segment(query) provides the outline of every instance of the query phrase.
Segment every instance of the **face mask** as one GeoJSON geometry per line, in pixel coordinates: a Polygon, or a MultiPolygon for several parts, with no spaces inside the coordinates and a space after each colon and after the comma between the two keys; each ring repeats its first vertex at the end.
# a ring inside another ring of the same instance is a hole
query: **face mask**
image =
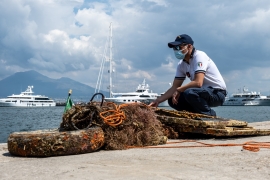
{"type": "Polygon", "coordinates": [[[185,53],[183,53],[181,52],[187,48],[185,48],[181,50],[174,50],[175,56],[177,59],[184,59],[184,58],[188,51],[185,53]]]}

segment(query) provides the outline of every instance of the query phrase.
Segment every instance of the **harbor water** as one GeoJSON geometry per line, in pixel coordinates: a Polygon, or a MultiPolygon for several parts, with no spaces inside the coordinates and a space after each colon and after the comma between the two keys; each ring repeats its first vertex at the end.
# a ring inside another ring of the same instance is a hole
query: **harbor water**
{"type": "MultiPolygon", "coordinates": [[[[6,143],[8,138],[9,134],[13,132],[28,131],[40,130],[45,129],[54,129],[59,127],[62,120],[62,115],[65,107],[61,106],[54,107],[0,107],[0,143],[6,143]]],[[[270,106],[222,106],[214,108],[214,109],[219,117],[232,119],[241,120],[249,122],[255,122],[270,121],[270,106]]]]}

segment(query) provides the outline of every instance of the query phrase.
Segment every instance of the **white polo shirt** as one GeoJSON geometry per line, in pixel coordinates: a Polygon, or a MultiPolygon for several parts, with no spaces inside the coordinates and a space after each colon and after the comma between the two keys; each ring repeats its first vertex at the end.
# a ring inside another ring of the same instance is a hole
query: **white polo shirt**
{"type": "Polygon", "coordinates": [[[189,60],[189,64],[185,61],[184,60],[180,60],[177,67],[176,74],[175,78],[178,79],[185,80],[186,76],[192,81],[193,80],[194,80],[196,72],[197,73],[204,73],[205,75],[202,87],[207,87],[212,86],[210,87],[226,90],[226,85],[217,67],[213,61],[209,58],[205,52],[197,50],[195,50],[192,58],[189,60]]]}

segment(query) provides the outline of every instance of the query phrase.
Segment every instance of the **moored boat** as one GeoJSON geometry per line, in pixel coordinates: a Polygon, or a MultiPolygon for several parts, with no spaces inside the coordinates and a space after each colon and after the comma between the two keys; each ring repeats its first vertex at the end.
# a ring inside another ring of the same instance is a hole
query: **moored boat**
{"type": "Polygon", "coordinates": [[[105,98],[105,100],[119,104],[124,103],[133,103],[135,102],[148,104],[155,100],[158,96],[158,94],[157,93],[153,93],[149,88],[150,88],[148,84],[147,85],[144,78],[142,84],[139,84],[135,92],[121,93],[111,93],[113,97],[111,97],[105,98]]]}
{"type": "Polygon", "coordinates": [[[270,97],[266,96],[260,94],[260,92],[256,92],[248,91],[248,89],[244,88],[243,87],[243,91],[244,92],[234,93],[229,97],[225,99],[224,106],[270,106],[270,97]]]}
{"type": "Polygon", "coordinates": [[[46,96],[42,95],[32,95],[35,93],[31,90],[35,87],[31,86],[28,86],[26,90],[17,95],[15,94],[10,95],[5,98],[0,99],[0,108],[1,106],[4,107],[45,107],[56,106],[56,105],[55,101],[51,99],[46,96]]]}

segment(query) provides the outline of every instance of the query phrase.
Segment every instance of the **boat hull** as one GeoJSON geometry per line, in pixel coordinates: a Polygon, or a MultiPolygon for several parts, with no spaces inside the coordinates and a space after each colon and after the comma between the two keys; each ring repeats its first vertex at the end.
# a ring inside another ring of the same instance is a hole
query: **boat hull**
{"type": "Polygon", "coordinates": [[[105,100],[109,102],[113,102],[117,104],[132,103],[140,103],[149,104],[155,100],[155,99],[138,98],[129,98],[131,97],[125,98],[118,97],[116,98],[105,98],[105,100]]]}
{"type": "Polygon", "coordinates": [[[52,107],[56,106],[56,103],[55,102],[51,103],[34,103],[36,102],[32,103],[24,103],[8,102],[0,102],[0,107],[52,107]]]}
{"type": "MultiPolygon", "coordinates": [[[[129,99],[129,101],[125,101],[117,99],[109,98],[105,98],[106,101],[115,103],[116,104],[136,103],[134,102],[139,103],[149,104],[155,100],[156,99],[152,99],[138,100],[134,100],[134,101],[129,99]]],[[[168,101],[167,100],[163,102],[158,105],[158,107],[169,107],[168,101]]]]}
{"type": "Polygon", "coordinates": [[[245,101],[230,101],[232,102],[228,101],[225,101],[223,105],[224,106],[270,106],[270,99],[259,99],[261,100],[245,101]]]}

